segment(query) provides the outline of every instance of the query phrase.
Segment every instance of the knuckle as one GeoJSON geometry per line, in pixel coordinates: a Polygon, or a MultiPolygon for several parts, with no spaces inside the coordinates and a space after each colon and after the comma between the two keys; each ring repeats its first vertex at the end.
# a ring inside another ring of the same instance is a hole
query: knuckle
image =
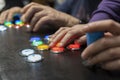
{"type": "Polygon", "coordinates": [[[68,34],[71,35],[75,34],[75,32],[73,31],[69,31],[68,34]]]}
{"type": "Polygon", "coordinates": [[[115,21],[111,20],[108,20],[109,25],[108,26],[110,27],[113,26],[111,27],[115,26],[115,21]]]}
{"type": "Polygon", "coordinates": [[[34,2],[29,3],[32,5],[33,5],[37,4],[34,2]]]}
{"type": "Polygon", "coordinates": [[[46,15],[52,17],[50,18],[54,19],[55,15],[49,11],[49,13],[47,10],[46,15]]]}
{"type": "Polygon", "coordinates": [[[62,27],[59,29],[63,30],[67,28],[66,27],[62,27]]]}
{"type": "Polygon", "coordinates": [[[39,16],[39,13],[37,13],[33,16],[36,18],[40,17],[39,16]]]}
{"type": "Polygon", "coordinates": [[[109,43],[107,39],[105,38],[104,37],[101,41],[101,43],[102,47],[106,47],[109,46],[109,43]]]}
{"type": "Polygon", "coordinates": [[[36,6],[32,6],[31,9],[32,10],[36,10],[36,6]]]}
{"type": "Polygon", "coordinates": [[[110,49],[108,52],[110,58],[115,58],[116,56],[116,54],[115,54],[113,49],[110,49]]]}

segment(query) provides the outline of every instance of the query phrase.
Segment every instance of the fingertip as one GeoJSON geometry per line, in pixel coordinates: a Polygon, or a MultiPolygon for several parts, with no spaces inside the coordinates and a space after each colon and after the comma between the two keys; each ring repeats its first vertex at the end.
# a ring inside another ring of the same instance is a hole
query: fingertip
{"type": "Polygon", "coordinates": [[[23,17],[22,15],[20,19],[25,23],[26,23],[25,16],[23,14],[23,17]]]}
{"type": "Polygon", "coordinates": [[[84,52],[82,52],[81,57],[83,60],[87,60],[87,58],[84,52]]]}
{"type": "Polygon", "coordinates": [[[39,30],[37,28],[33,28],[33,30],[31,29],[33,32],[37,32],[39,30]]]}
{"type": "Polygon", "coordinates": [[[51,42],[49,45],[50,49],[51,48],[53,47],[53,43],[51,42]]]}
{"type": "Polygon", "coordinates": [[[63,47],[65,45],[62,43],[58,43],[57,46],[59,47],[63,47]]]}

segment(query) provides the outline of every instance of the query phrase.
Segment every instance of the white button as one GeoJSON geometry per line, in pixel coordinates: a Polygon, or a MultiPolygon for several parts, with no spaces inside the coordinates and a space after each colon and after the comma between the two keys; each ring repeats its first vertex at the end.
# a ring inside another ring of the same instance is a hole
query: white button
{"type": "Polygon", "coordinates": [[[37,54],[33,54],[31,55],[30,55],[27,57],[27,61],[30,62],[37,62],[42,60],[43,59],[41,55],[37,54]]]}
{"type": "Polygon", "coordinates": [[[8,29],[3,25],[0,25],[0,31],[4,31],[8,29]]]}
{"type": "Polygon", "coordinates": [[[25,49],[21,51],[20,55],[23,56],[28,56],[35,53],[36,52],[32,49],[25,49]]]}

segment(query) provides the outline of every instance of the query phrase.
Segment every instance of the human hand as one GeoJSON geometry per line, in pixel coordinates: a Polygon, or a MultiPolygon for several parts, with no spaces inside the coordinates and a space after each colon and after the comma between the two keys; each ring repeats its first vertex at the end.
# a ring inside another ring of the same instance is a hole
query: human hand
{"type": "Polygon", "coordinates": [[[11,21],[13,17],[14,14],[16,13],[20,13],[21,12],[21,8],[19,7],[14,7],[9,9],[5,11],[3,11],[0,15],[0,24],[2,24],[6,21],[11,21]]]}
{"type": "Polygon", "coordinates": [[[82,30],[82,29],[84,25],[76,25],[72,27],[64,27],[60,28],[57,32],[56,30],[56,33],[53,34],[50,40],[51,42],[49,46],[51,47],[55,46],[58,42],[61,43],[57,46],[61,47],[65,47],[64,46],[74,40],[78,42],[79,43],[84,44],[86,41],[86,36],[85,36],[83,31],[82,30]]]}
{"type": "Polygon", "coordinates": [[[31,3],[29,4],[22,9],[23,16],[21,18],[23,22],[30,23],[31,26],[28,31],[33,31],[35,32],[39,30],[39,28],[45,24],[50,24],[48,23],[53,24],[55,24],[53,25],[58,26],[58,28],[62,26],[71,26],[79,23],[79,20],[69,15],[56,10],[50,7],[35,3],[31,3]]]}
{"type": "Polygon", "coordinates": [[[86,65],[87,65],[91,66],[96,64],[100,64],[103,69],[112,70],[120,70],[120,24],[114,21],[110,20],[102,20],[104,21],[99,21],[91,23],[90,23],[87,25],[85,26],[83,31],[88,32],[95,32],[99,31],[108,32],[110,32],[105,34],[105,37],[102,38],[91,44],[85,49],[81,55],[84,60],[86,60],[86,65]]]}

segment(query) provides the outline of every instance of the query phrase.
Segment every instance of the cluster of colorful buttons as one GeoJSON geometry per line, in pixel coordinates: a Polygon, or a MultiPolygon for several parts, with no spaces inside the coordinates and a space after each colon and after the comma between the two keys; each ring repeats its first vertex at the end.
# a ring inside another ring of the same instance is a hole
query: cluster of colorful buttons
{"type": "MultiPolygon", "coordinates": [[[[63,47],[58,47],[60,43],[58,43],[55,47],[51,48],[51,52],[54,53],[60,53],[64,52],[65,48],[63,47]]],[[[81,46],[80,45],[79,43],[73,43],[75,44],[71,44],[67,46],[67,49],[74,50],[79,50],[81,46]]]]}
{"type": "MultiPolygon", "coordinates": [[[[42,39],[38,36],[35,36],[31,37],[29,41],[30,41],[31,45],[35,47],[35,49],[42,51],[47,50],[49,50],[49,46],[43,42],[45,41],[43,40],[50,40],[48,36],[45,36],[44,39],[42,39]]],[[[35,54],[35,51],[32,49],[24,49],[26,50],[22,50],[21,54],[19,55],[27,57],[27,61],[30,62],[38,62],[44,59],[43,58],[40,54],[35,54]]],[[[51,52],[57,54],[61,53],[65,51],[65,48],[63,47],[59,47],[59,42],[55,47],[51,48],[50,49],[51,52]]],[[[79,50],[80,48],[80,44],[76,43],[72,44],[71,44],[67,46],[67,49],[74,50],[79,50]]]]}
{"type": "MultiPolygon", "coordinates": [[[[49,50],[49,46],[43,42],[47,41],[45,40],[49,41],[50,40],[49,35],[48,35],[44,37],[44,41],[41,41],[43,40],[39,37],[31,37],[30,40],[31,44],[32,42],[32,46],[36,46],[36,49],[39,50],[49,50]]],[[[51,52],[54,53],[60,53],[64,52],[65,48],[63,47],[59,47],[59,42],[55,47],[51,48],[50,49],[51,52]]],[[[74,50],[79,50],[81,46],[79,45],[81,44],[74,42],[76,43],[68,45],[67,49],[74,50]]]]}
{"type": "MultiPolygon", "coordinates": [[[[32,46],[35,46],[37,50],[48,50],[49,48],[49,46],[48,45],[43,42],[45,41],[42,41],[42,39],[40,37],[36,36],[32,37],[31,37],[29,41],[30,41],[32,46]]],[[[44,39],[45,40],[49,38],[45,36],[44,39]]]]}
{"type": "MultiPolygon", "coordinates": [[[[44,59],[43,58],[40,54],[35,54],[35,51],[32,49],[25,49],[21,51],[20,55],[23,56],[27,57],[27,61],[30,62],[38,62],[44,59]]],[[[31,45],[37,47],[37,50],[48,50],[49,48],[50,47],[46,44],[44,44],[41,38],[37,36],[32,36],[34,37],[31,37],[29,41],[31,42],[31,45]]],[[[44,40],[47,38],[48,40],[48,37],[45,36],[44,40]]]]}
{"type": "Polygon", "coordinates": [[[17,29],[24,26],[29,27],[31,26],[27,24],[26,24],[22,21],[20,20],[20,16],[22,15],[19,14],[14,14],[13,19],[12,21],[6,21],[4,22],[4,26],[11,28],[12,27],[17,29]]]}

